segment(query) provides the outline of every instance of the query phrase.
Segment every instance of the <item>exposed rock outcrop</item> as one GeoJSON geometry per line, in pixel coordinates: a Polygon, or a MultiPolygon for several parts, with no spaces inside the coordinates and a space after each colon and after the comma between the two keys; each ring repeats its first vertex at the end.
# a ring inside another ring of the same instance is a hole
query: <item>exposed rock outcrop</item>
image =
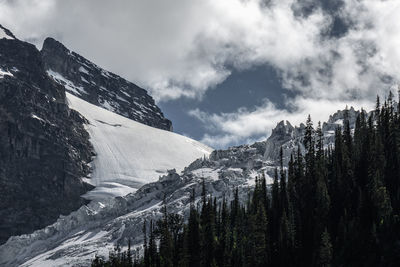
{"type": "Polygon", "coordinates": [[[65,86],[67,91],[90,103],[104,108],[120,115],[147,125],[161,129],[172,131],[172,124],[170,120],[166,119],[152,97],[148,95],[145,90],[113,73],[106,71],[78,54],[69,50],[61,43],[51,38],[47,38],[44,42],[41,52],[45,67],[51,77],[57,82],[65,86]]]}
{"type": "MultiPolygon", "coordinates": [[[[265,153],[264,155],[266,160],[272,162],[270,163],[278,164],[280,155],[280,148],[282,147],[283,160],[285,165],[289,162],[291,153],[299,148],[304,153],[303,136],[304,138],[305,125],[301,124],[295,127],[291,125],[289,121],[280,121],[272,131],[271,136],[267,139],[265,153]]],[[[343,121],[345,117],[345,110],[339,110],[330,116],[327,122],[322,123],[322,129],[324,136],[324,142],[325,146],[334,145],[334,137],[336,128],[343,125],[343,121]]],[[[350,128],[354,129],[357,116],[361,113],[352,107],[347,111],[350,128]]]]}
{"type": "Polygon", "coordinates": [[[11,33],[0,26],[10,38],[0,38],[0,97],[0,244],[12,235],[27,233],[53,223],[62,214],[67,214],[79,208],[85,201],[79,196],[93,187],[83,182],[81,178],[87,175],[90,170],[88,164],[91,160],[92,150],[88,135],[83,126],[84,118],[74,111],[69,109],[66,101],[64,88],[53,81],[47,75],[41,55],[34,45],[16,39],[11,33]]]}

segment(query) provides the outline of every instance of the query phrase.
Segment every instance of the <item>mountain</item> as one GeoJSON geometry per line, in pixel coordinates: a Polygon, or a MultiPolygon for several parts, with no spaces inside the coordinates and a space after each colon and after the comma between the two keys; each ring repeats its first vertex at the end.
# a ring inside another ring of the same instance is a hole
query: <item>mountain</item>
{"type": "Polygon", "coordinates": [[[166,175],[169,169],[175,169],[179,172],[194,160],[209,155],[212,149],[196,141],[172,132],[150,127],[91,104],[67,92],[67,98],[71,108],[77,111],[88,120],[86,128],[90,135],[90,140],[94,147],[96,156],[91,164],[93,168],[90,181],[97,188],[84,196],[88,199],[103,201],[111,197],[123,196],[134,191],[147,183],[156,181],[159,176],[166,175]]]}
{"type": "Polygon", "coordinates": [[[208,156],[213,149],[191,139],[171,132],[171,122],[165,118],[146,91],[114,74],[107,72],[84,58],[66,49],[61,43],[49,38],[45,41],[42,51],[38,51],[34,45],[19,40],[7,29],[0,27],[0,200],[0,243],[5,242],[10,236],[28,233],[54,223],[60,215],[66,215],[94,199],[106,202],[111,198],[133,192],[146,183],[155,181],[169,169],[175,168],[180,171],[196,158],[208,156]]]}
{"type": "Polygon", "coordinates": [[[65,86],[66,90],[70,93],[90,103],[104,108],[115,113],[144,124],[161,129],[172,131],[172,122],[166,119],[161,111],[156,105],[152,97],[148,95],[145,90],[113,73],[106,71],[78,54],[68,49],[61,43],[51,38],[48,38],[44,41],[41,53],[45,67],[49,75],[57,82],[65,86]]]}
{"type": "MultiPolygon", "coordinates": [[[[161,210],[164,203],[169,211],[187,216],[190,205],[190,195],[194,190],[196,203],[200,202],[203,183],[208,194],[212,194],[217,200],[232,199],[234,190],[238,188],[240,199],[244,204],[253,188],[257,176],[265,175],[269,184],[279,160],[279,149],[283,147],[285,164],[293,151],[302,145],[305,125],[293,126],[288,122],[280,122],[266,141],[214,151],[203,144],[171,132],[162,115],[156,108],[150,112],[154,104],[149,96],[140,97],[143,101],[137,103],[134,90],[117,85],[128,83],[135,89],[134,85],[113,74],[107,72],[67,49],[60,43],[52,39],[47,39],[41,52],[31,45],[17,40],[4,30],[6,37],[0,40],[4,53],[0,58],[0,87],[1,111],[8,116],[1,116],[0,129],[9,135],[0,138],[2,167],[18,172],[0,176],[3,193],[11,198],[6,200],[9,214],[20,212],[9,199],[26,195],[18,208],[35,204],[35,196],[26,194],[33,192],[40,196],[41,202],[34,207],[42,210],[62,202],[72,203],[77,200],[84,202],[79,196],[91,201],[68,215],[60,216],[56,222],[44,222],[41,229],[28,234],[11,236],[0,248],[0,266],[87,266],[96,254],[106,257],[115,244],[126,247],[130,238],[136,251],[141,254],[142,229],[143,223],[161,218],[161,210]],[[65,171],[66,182],[77,181],[85,188],[76,188],[74,198],[66,198],[58,188],[54,189],[57,179],[49,183],[53,168],[65,171]],[[32,152],[32,141],[44,137],[48,139],[46,146],[39,147],[47,153],[37,155],[32,152]],[[56,153],[59,145],[67,151],[62,160],[63,166],[74,167],[75,176],[70,177],[69,169],[60,167],[56,153]],[[13,152],[13,138],[19,140],[20,136],[26,139],[16,147],[22,147],[22,152],[13,152]],[[41,173],[33,178],[20,171],[30,167],[41,173]],[[15,133],[7,128],[16,118],[20,119],[15,133]],[[15,159],[22,154],[28,157],[20,162],[15,159]],[[62,129],[52,133],[53,124],[62,129]],[[13,194],[13,188],[19,188],[18,194],[13,194]],[[24,129],[34,122],[36,127],[24,129]],[[12,56],[13,48],[18,56],[12,56]],[[94,190],[86,192],[92,188],[89,184],[95,186],[94,190]],[[54,196],[53,190],[61,196],[54,196]],[[51,194],[51,198],[46,198],[46,194],[51,194]],[[14,165],[17,161],[18,171],[14,165]],[[26,182],[25,177],[32,179],[26,182]]],[[[342,124],[347,112],[353,129],[357,110],[337,111],[322,125],[326,146],[334,145],[334,129],[342,124]]],[[[27,217],[33,215],[25,211],[18,220],[24,224],[27,217]]],[[[140,90],[136,93],[141,96],[140,90]]]]}
{"type": "MultiPolygon", "coordinates": [[[[279,161],[280,149],[282,147],[283,155],[283,159],[285,166],[289,162],[291,153],[299,147],[304,152],[303,140],[305,128],[305,124],[300,124],[300,126],[293,126],[287,121],[280,121],[273,130],[266,142],[265,156],[265,160],[269,161],[273,164],[278,165],[279,161]]],[[[322,122],[322,131],[324,135],[324,142],[325,146],[334,145],[334,135],[337,127],[342,127],[345,116],[345,112],[347,112],[350,128],[354,129],[357,116],[361,113],[352,107],[346,111],[347,110],[339,110],[330,116],[327,122],[322,122]]]]}
{"type": "MultiPolygon", "coordinates": [[[[268,184],[272,184],[275,167],[279,164],[277,157],[270,157],[271,153],[268,149],[277,147],[279,156],[279,145],[286,145],[289,153],[289,146],[297,150],[297,145],[301,143],[304,132],[304,126],[294,127],[288,122],[280,122],[266,141],[234,147],[224,150],[215,150],[210,155],[196,160],[186,167],[181,174],[170,170],[167,175],[152,183],[146,184],[135,192],[123,197],[118,197],[106,202],[100,202],[94,201],[68,216],[60,218],[56,223],[32,234],[10,238],[7,243],[0,248],[0,258],[4,259],[0,264],[11,266],[22,264],[22,266],[41,266],[45,265],[58,266],[68,265],[81,266],[87,266],[95,255],[107,256],[109,251],[118,243],[125,250],[130,238],[136,253],[142,253],[142,227],[144,223],[161,218],[163,203],[166,205],[168,212],[182,214],[187,218],[190,206],[190,196],[194,189],[197,206],[201,200],[202,185],[203,181],[207,192],[220,202],[224,198],[228,200],[232,199],[234,191],[237,187],[242,204],[246,202],[255,182],[257,176],[265,175],[268,184]]],[[[333,145],[331,131],[342,125],[345,111],[338,111],[330,117],[323,127],[326,137],[327,145],[333,145]]],[[[352,129],[355,123],[354,117],[358,112],[351,108],[348,112],[352,129]]]]}
{"type": "Polygon", "coordinates": [[[60,214],[67,214],[79,208],[83,204],[88,202],[79,197],[93,187],[80,179],[89,173],[90,169],[88,165],[92,156],[92,147],[89,141],[89,136],[83,126],[84,118],[78,113],[68,108],[64,88],[54,82],[47,75],[40,52],[31,44],[19,40],[8,30],[0,26],[0,204],[0,243],[6,241],[9,236],[27,233],[53,223],[60,214]]]}
{"type": "Polygon", "coordinates": [[[255,183],[255,177],[266,170],[267,166],[262,163],[265,143],[261,142],[251,145],[245,145],[223,150],[213,151],[208,158],[199,159],[190,164],[180,175],[173,170],[157,181],[145,185],[135,192],[124,197],[118,197],[104,203],[94,201],[67,216],[61,218],[54,224],[30,234],[10,238],[7,243],[0,247],[0,265],[9,266],[88,266],[96,253],[105,257],[114,244],[118,243],[126,247],[130,238],[134,247],[140,251],[142,240],[142,224],[161,217],[162,202],[166,203],[168,211],[188,215],[190,203],[190,195],[193,189],[196,194],[196,202],[200,202],[203,180],[207,191],[220,201],[224,197],[228,199],[232,198],[234,189],[239,187],[239,192],[242,202],[246,201],[249,192],[255,183]]]}

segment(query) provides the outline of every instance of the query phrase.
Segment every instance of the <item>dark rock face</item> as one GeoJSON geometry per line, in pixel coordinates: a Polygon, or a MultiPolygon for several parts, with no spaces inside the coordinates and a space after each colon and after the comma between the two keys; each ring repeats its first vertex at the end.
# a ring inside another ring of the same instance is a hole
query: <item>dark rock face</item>
{"type": "Polygon", "coordinates": [[[93,153],[88,134],[83,127],[84,117],[67,107],[64,88],[50,79],[46,73],[40,52],[32,45],[13,38],[2,38],[0,42],[0,75],[0,106],[0,243],[6,241],[10,236],[28,233],[52,223],[62,214],[67,214],[77,209],[85,202],[80,196],[94,187],[82,181],[81,177],[86,177],[90,170],[88,163],[91,159],[93,153]]]}
{"type": "MultiPolygon", "coordinates": [[[[305,126],[304,124],[294,127],[287,121],[280,121],[272,131],[271,136],[267,139],[265,152],[264,156],[266,160],[274,164],[279,164],[281,147],[282,147],[283,161],[285,165],[287,165],[293,152],[299,148],[304,153],[303,137],[304,139],[305,126]]],[[[345,116],[345,110],[339,110],[330,116],[327,122],[322,123],[322,129],[324,136],[324,142],[325,146],[334,145],[335,130],[338,126],[342,127],[345,116]]],[[[360,113],[360,112],[351,107],[347,112],[350,128],[354,130],[356,119],[360,113]]]]}
{"type": "Polygon", "coordinates": [[[294,127],[287,121],[280,121],[277,125],[272,131],[271,136],[267,139],[266,143],[265,158],[272,163],[277,164],[279,160],[280,150],[282,146],[283,158],[286,165],[289,162],[290,156],[293,150],[297,148],[299,144],[302,150],[303,146],[302,141],[304,133],[305,124],[301,124],[300,127],[294,127]]]}
{"type": "Polygon", "coordinates": [[[156,105],[152,97],[148,95],[145,90],[126,80],[97,66],[83,57],[69,50],[59,42],[51,38],[47,38],[44,43],[41,53],[48,74],[57,82],[66,86],[66,90],[88,102],[144,124],[161,129],[172,131],[172,122],[166,119],[161,111],[156,105]]]}

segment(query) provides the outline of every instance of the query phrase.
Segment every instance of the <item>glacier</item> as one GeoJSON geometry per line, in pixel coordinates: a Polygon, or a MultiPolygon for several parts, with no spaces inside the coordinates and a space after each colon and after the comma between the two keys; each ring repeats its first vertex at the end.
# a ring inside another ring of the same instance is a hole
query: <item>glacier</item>
{"type": "Polygon", "coordinates": [[[30,234],[11,237],[4,245],[0,246],[0,266],[89,266],[92,259],[97,255],[107,257],[110,250],[118,243],[125,250],[129,239],[131,240],[135,253],[141,254],[143,238],[142,231],[143,223],[161,218],[163,205],[166,205],[168,212],[180,214],[187,218],[190,206],[190,196],[194,189],[197,204],[201,201],[202,183],[204,182],[207,194],[217,198],[219,202],[224,198],[229,201],[234,196],[234,191],[237,187],[242,203],[246,201],[254,184],[255,177],[264,173],[269,181],[273,180],[268,175],[268,170],[272,167],[266,165],[263,161],[265,142],[249,145],[245,145],[224,150],[213,151],[208,158],[197,159],[183,170],[180,175],[171,169],[167,175],[160,177],[158,181],[146,184],[135,192],[123,197],[115,197],[104,203],[94,201],[67,216],[61,216],[56,223],[30,234]]]}
{"type": "Polygon", "coordinates": [[[89,200],[104,201],[112,197],[128,195],[147,183],[157,181],[160,176],[166,175],[169,169],[175,169],[179,172],[197,158],[208,157],[213,150],[209,147],[190,138],[172,132],[151,127],[127,118],[87,102],[69,93],[66,93],[69,106],[87,119],[86,129],[89,133],[91,142],[94,148],[96,155],[93,160],[92,165],[93,171],[90,178],[84,180],[97,187],[83,196],[89,200]]]}
{"type": "MultiPolygon", "coordinates": [[[[274,169],[278,164],[274,151],[281,146],[289,146],[295,148],[301,142],[304,126],[293,127],[288,123],[280,122],[268,140],[250,145],[244,145],[222,150],[213,150],[188,138],[140,124],[88,103],[72,95],[66,94],[70,107],[79,111],[88,120],[87,129],[91,136],[97,155],[93,162],[92,180],[97,184],[97,188],[86,197],[98,201],[93,201],[67,216],[61,216],[57,222],[30,234],[11,237],[4,245],[0,246],[0,266],[88,266],[96,254],[106,258],[110,250],[118,243],[125,250],[130,239],[135,253],[142,253],[142,229],[143,223],[161,218],[163,204],[167,207],[168,212],[180,214],[187,218],[190,205],[190,195],[194,191],[197,204],[201,201],[202,182],[204,184],[208,195],[213,195],[219,203],[224,198],[228,201],[232,199],[235,189],[238,189],[241,203],[245,203],[255,183],[255,178],[265,174],[268,184],[272,184],[274,169]],[[198,158],[185,167],[183,163],[169,155],[179,156],[169,149],[176,146],[181,148],[181,153],[198,158]],[[162,164],[175,166],[178,171],[159,168],[162,164]],[[145,151],[134,150],[139,147],[145,151]],[[130,194],[121,196],[131,190],[130,194]],[[153,157],[150,161],[145,157],[153,157]],[[145,183],[141,188],[139,183],[145,183]]],[[[336,126],[339,118],[343,117],[343,110],[331,115],[328,123],[324,124],[324,132],[331,132],[336,126]]],[[[358,112],[350,109],[351,126],[355,127],[353,119],[358,112]]],[[[332,136],[327,136],[327,144],[332,145],[332,136]]]]}

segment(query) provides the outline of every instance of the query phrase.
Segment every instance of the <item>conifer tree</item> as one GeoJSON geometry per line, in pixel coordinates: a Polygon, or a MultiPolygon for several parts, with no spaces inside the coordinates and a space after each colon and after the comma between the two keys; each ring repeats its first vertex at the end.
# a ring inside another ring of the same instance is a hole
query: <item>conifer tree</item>
{"type": "Polygon", "coordinates": [[[200,237],[199,218],[198,213],[194,206],[194,190],[192,196],[188,225],[188,231],[186,241],[188,264],[190,266],[197,267],[201,267],[201,254],[200,237]]]}
{"type": "Polygon", "coordinates": [[[151,220],[149,230],[143,225],[144,245],[143,258],[138,260],[135,252],[133,263],[129,238],[127,251],[122,252],[118,243],[107,261],[95,256],[91,266],[143,266],[147,267],[164,266],[196,267],[259,266],[399,266],[400,256],[399,171],[398,173],[400,145],[400,117],[394,105],[393,96],[389,95],[382,106],[377,98],[377,109],[368,117],[363,110],[357,117],[353,135],[347,113],[343,123],[343,128],[338,127],[335,132],[335,145],[325,149],[323,132],[320,122],[314,132],[310,116],[308,116],[304,139],[304,148],[299,144],[297,152],[291,155],[286,171],[283,161],[283,150],[280,151],[280,165],[275,171],[273,185],[267,185],[264,172],[256,180],[254,189],[249,195],[247,204],[240,202],[239,187],[233,190],[233,199],[229,204],[225,196],[220,203],[211,196],[207,196],[205,183],[203,180],[200,200],[196,208],[194,189],[191,196],[188,222],[183,223],[183,218],[176,214],[168,214],[164,205],[162,219],[156,222],[157,228],[151,220]]]}
{"type": "Polygon", "coordinates": [[[166,205],[164,205],[163,212],[163,219],[158,223],[159,239],[159,251],[160,263],[161,267],[172,267],[173,265],[173,246],[171,232],[169,228],[168,215],[166,205]]]}
{"type": "Polygon", "coordinates": [[[317,264],[316,266],[324,267],[328,267],[332,266],[332,261],[333,251],[329,233],[325,228],[325,230],[321,236],[321,240],[318,252],[317,264]]]}

